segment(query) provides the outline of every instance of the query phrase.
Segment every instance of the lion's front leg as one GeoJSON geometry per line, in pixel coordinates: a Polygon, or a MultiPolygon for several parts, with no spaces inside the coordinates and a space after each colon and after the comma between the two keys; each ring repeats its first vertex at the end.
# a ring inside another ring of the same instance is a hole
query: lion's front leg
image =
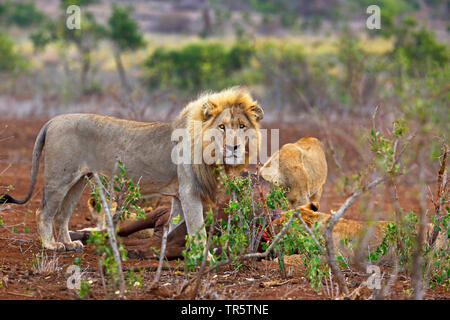
{"type": "Polygon", "coordinates": [[[187,230],[189,235],[192,235],[198,232],[200,233],[202,241],[206,243],[206,231],[204,225],[203,213],[203,209],[202,202],[199,196],[194,194],[191,190],[190,186],[187,186],[180,191],[180,199],[185,219],[187,230]]]}
{"type": "MultiPolygon", "coordinates": [[[[193,239],[202,243],[204,248],[206,246],[207,238],[206,230],[204,225],[203,212],[203,207],[200,195],[196,192],[192,183],[193,180],[191,168],[180,165],[178,171],[179,185],[179,197],[185,220],[187,231],[190,236],[192,236],[199,233],[200,237],[200,241],[196,235],[193,239]]],[[[208,252],[208,260],[214,260],[213,256],[208,252]]]]}
{"type": "MultiPolygon", "coordinates": [[[[204,225],[202,201],[198,195],[194,195],[191,191],[190,193],[188,187],[186,191],[180,192],[180,198],[185,218],[186,227],[189,235],[193,235],[200,234],[200,241],[196,235],[193,237],[193,241],[199,241],[203,244],[203,248],[206,246],[207,238],[206,230],[204,225]]],[[[210,261],[214,261],[214,258],[209,251],[207,259],[210,261]]]]}

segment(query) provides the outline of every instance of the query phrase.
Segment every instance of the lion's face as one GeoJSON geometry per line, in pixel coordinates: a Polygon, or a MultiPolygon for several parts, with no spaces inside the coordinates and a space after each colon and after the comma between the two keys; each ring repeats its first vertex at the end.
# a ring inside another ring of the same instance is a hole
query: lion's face
{"type": "Polygon", "coordinates": [[[251,159],[256,159],[259,146],[260,135],[258,123],[262,117],[262,111],[260,107],[256,105],[251,107],[240,104],[236,104],[223,107],[217,106],[211,107],[214,109],[218,108],[223,110],[214,116],[206,114],[207,120],[203,128],[203,155],[206,162],[212,162],[211,158],[220,163],[231,166],[235,166],[248,164],[251,159]]]}

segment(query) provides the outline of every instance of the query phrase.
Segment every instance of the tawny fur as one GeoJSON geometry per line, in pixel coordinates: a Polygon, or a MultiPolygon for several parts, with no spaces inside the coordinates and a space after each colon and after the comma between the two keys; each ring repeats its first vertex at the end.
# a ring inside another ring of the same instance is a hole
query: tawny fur
{"type": "Polygon", "coordinates": [[[267,181],[277,183],[290,189],[286,196],[292,206],[296,207],[309,204],[311,202],[319,202],[327,176],[327,162],[322,144],[318,139],[311,137],[305,137],[296,142],[283,145],[280,150],[273,154],[260,170],[261,176],[267,181]]]}
{"type": "MultiPolygon", "coordinates": [[[[117,164],[119,160],[124,163],[127,174],[134,182],[140,181],[142,195],[160,194],[173,197],[171,213],[183,212],[179,223],[186,221],[187,233],[192,234],[198,231],[204,235],[202,198],[214,198],[217,183],[212,172],[215,166],[206,164],[194,165],[185,163],[175,164],[172,158],[172,151],[175,144],[172,140],[172,133],[177,129],[188,129],[190,133],[194,120],[201,121],[203,129],[212,128],[223,121],[226,126],[233,128],[239,127],[239,123],[244,122],[248,128],[258,129],[258,122],[263,118],[263,111],[246,90],[236,87],[217,93],[204,94],[189,104],[174,121],[167,123],[154,122],[148,123],[125,120],[91,114],[68,114],[57,116],[46,123],[38,135],[33,152],[30,189],[24,199],[16,200],[8,195],[2,195],[0,201],[21,204],[29,200],[35,185],[41,152],[45,148],[44,167],[44,183],[43,198],[38,216],[38,230],[43,246],[48,249],[59,250],[82,250],[81,241],[71,241],[68,228],[70,216],[85,186],[85,177],[95,172],[110,177],[117,172],[117,164]],[[56,231],[53,235],[53,225],[56,231]]],[[[203,137],[190,137],[195,142],[203,137]]],[[[230,166],[224,165],[226,171],[230,166]]]]}
{"type": "MultiPolygon", "coordinates": [[[[368,231],[372,232],[368,240],[367,246],[371,249],[380,244],[384,235],[383,232],[389,223],[396,223],[393,221],[384,220],[374,221],[363,221],[340,218],[334,226],[332,234],[335,246],[339,247],[342,251],[346,249],[341,245],[340,241],[346,239],[351,243],[353,243],[353,247],[361,241],[366,235],[368,231]]],[[[313,210],[310,208],[319,209],[319,203],[312,203],[307,205],[297,207],[297,210],[300,211],[302,218],[309,227],[311,227],[317,222],[319,228],[323,229],[332,215],[313,210]]],[[[273,221],[274,227],[279,231],[287,221],[286,217],[283,213],[281,216],[273,221]]],[[[440,234],[436,242],[436,246],[442,247],[446,241],[444,232],[440,234]]],[[[429,234],[433,231],[433,224],[428,223],[426,227],[426,233],[429,234]]]]}

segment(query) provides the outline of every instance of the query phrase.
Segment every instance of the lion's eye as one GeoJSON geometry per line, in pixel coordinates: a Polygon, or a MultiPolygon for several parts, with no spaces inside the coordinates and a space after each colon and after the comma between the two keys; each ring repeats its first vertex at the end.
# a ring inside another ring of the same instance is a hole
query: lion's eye
{"type": "Polygon", "coordinates": [[[240,129],[245,129],[246,126],[244,124],[240,124],[240,129]]]}
{"type": "Polygon", "coordinates": [[[221,124],[220,126],[219,124],[219,129],[225,131],[225,125],[221,124]]]}

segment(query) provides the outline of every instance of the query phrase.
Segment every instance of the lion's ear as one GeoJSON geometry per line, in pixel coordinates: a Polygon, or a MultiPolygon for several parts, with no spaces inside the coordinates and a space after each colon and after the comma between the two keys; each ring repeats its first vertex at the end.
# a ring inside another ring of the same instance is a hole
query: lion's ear
{"type": "Polygon", "coordinates": [[[207,102],[205,102],[202,107],[202,114],[205,120],[207,120],[211,118],[213,114],[212,111],[215,109],[216,105],[209,101],[207,102]]]}
{"type": "Polygon", "coordinates": [[[263,119],[264,115],[264,111],[263,110],[259,105],[256,105],[251,108],[251,112],[255,115],[256,122],[257,120],[258,122],[263,119]]]}

